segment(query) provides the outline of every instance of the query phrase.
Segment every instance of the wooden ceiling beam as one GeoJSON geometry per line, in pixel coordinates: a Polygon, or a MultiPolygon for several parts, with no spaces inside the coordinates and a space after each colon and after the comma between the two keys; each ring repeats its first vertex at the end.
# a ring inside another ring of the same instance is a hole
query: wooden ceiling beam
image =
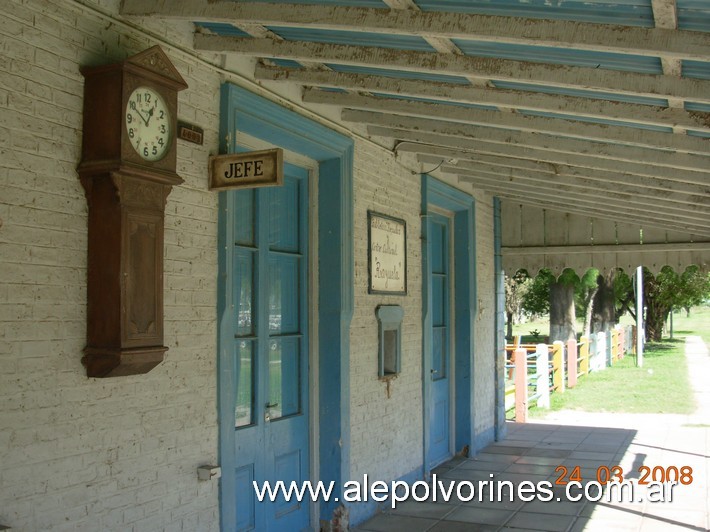
{"type": "Polygon", "coordinates": [[[470,124],[537,133],[588,140],[619,143],[642,147],[659,147],[676,151],[706,155],[710,154],[710,139],[666,132],[650,131],[633,127],[600,124],[564,119],[533,116],[482,109],[468,108],[459,106],[353,94],[338,93],[314,89],[304,89],[303,102],[340,106],[344,108],[342,114],[344,120],[353,121],[353,110],[358,109],[368,112],[378,111],[392,115],[400,115],[411,117],[431,118],[458,124],[470,124]]]}
{"type": "MultiPolygon", "coordinates": [[[[626,146],[604,141],[595,142],[569,137],[562,138],[553,134],[545,134],[537,132],[505,130],[491,126],[459,123],[448,121],[368,111],[343,109],[342,118],[346,121],[390,128],[434,133],[442,137],[456,137],[483,142],[498,142],[537,147],[548,150],[575,153],[574,148],[578,148],[577,152],[583,155],[588,154],[624,161],[637,162],[646,162],[651,165],[657,164],[668,165],[667,161],[673,158],[674,152],[646,147],[626,146]]],[[[697,174],[687,173],[674,180],[672,174],[668,176],[668,180],[687,181],[702,185],[708,185],[707,176],[710,159],[707,155],[698,155],[690,160],[698,164],[690,170],[697,170],[697,174]]]]}
{"type": "MultiPolygon", "coordinates": [[[[421,152],[421,145],[428,151],[431,147],[467,152],[483,153],[508,157],[536,160],[557,165],[564,165],[574,168],[599,170],[632,175],[640,177],[637,182],[653,188],[658,185],[658,180],[675,182],[676,190],[699,194],[710,194],[710,158],[642,148],[624,147],[602,143],[590,143],[573,139],[561,139],[550,136],[503,131],[492,128],[472,126],[465,134],[454,136],[447,130],[433,132],[428,129],[420,129],[409,120],[403,122],[398,120],[397,124],[367,126],[369,135],[392,138],[399,142],[395,148],[399,151],[421,152]],[[668,165],[677,162],[677,168],[668,165]],[[682,183],[693,185],[686,188],[682,183]]],[[[436,130],[436,124],[429,124],[436,130]]]]}
{"type": "Polygon", "coordinates": [[[667,220],[663,217],[655,216],[654,213],[621,210],[604,206],[601,202],[586,201],[582,200],[571,202],[565,202],[530,188],[512,187],[492,181],[480,176],[471,175],[458,177],[460,183],[469,183],[472,187],[487,191],[493,195],[538,207],[546,208],[571,213],[607,219],[622,223],[638,223],[650,227],[657,227],[697,235],[710,236],[710,227],[706,224],[701,225],[681,223],[674,219],[667,220]]]}
{"type": "MultiPolygon", "coordinates": [[[[528,169],[537,164],[539,169],[550,168],[550,173],[570,178],[594,181],[600,186],[614,185],[620,183],[638,190],[642,193],[656,195],[667,190],[680,193],[690,200],[701,205],[708,205],[710,201],[710,176],[706,185],[690,186],[666,179],[656,177],[651,179],[636,179],[639,175],[626,172],[623,168],[611,169],[588,168],[577,164],[575,157],[532,149],[502,146],[505,150],[497,151],[494,144],[489,150],[484,146],[479,146],[475,149],[456,148],[456,147],[406,141],[402,141],[396,145],[396,153],[409,152],[438,161],[481,161],[513,168],[528,169]]],[[[608,168],[614,168],[611,163],[608,168]]]]}
{"type": "Polygon", "coordinates": [[[710,103],[710,80],[646,74],[606,69],[537,63],[496,58],[490,58],[395,49],[297,41],[278,41],[266,38],[246,38],[195,33],[194,46],[196,50],[224,53],[232,53],[263,58],[280,58],[298,61],[332,63],[429,73],[435,72],[440,74],[553,86],[602,91],[651,97],[669,97],[687,99],[703,103],[710,103]]]}
{"type": "Polygon", "coordinates": [[[245,22],[263,25],[328,30],[354,30],[391,35],[412,35],[417,36],[533,45],[560,48],[612,52],[648,56],[661,56],[700,60],[710,60],[710,44],[705,35],[699,32],[671,30],[664,27],[646,28],[571,21],[446,12],[423,12],[411,9],[380,9],[325,5],[302,5],[196,0],[123,0],[120,10],[122,16],[151,16],[183,20],[228,23],[245,22]]]}
{"type": "Polygon", "coordinates": [[[287,68],[258,64],[255,71],[255,78],[262,81],[290,82],[308,86],[332,88],[432,99],[451,102],[485,105],[514,110],[524,110],[572,115],[589,118],[624,121],[632,123],[710,131],[710,113],[692,113],[683,109],[669,108],[658,106],[618,102],[599,99],[527,91],[503,89],[423,80],[399,79],[385,76],[287,68]]]}
{"type": "Polygon", "coordinates": [[[651,207],[666,208],[677,211],[681,214],[691,213],[707,219],[710,211],[710,196],[691,195],[678,192],[670,185],[665,188],[652,189],[628,182],[622,174],[618,175],[612,180],[605,178],[600,179],[586,176],[567,173],[564,169],[559,173],[544,169],[544,163],[515,159],[495,158],[475,155],[454,162],[436,155],[426,154],[418,154],[418,161],[431,165],[442,163],[442,168],[464,172],[473,171],[481,171],[499,175],[502,180],[513,180],[517,178],[538,183],[545,186],[561,186],[572,187],[576,190],[606,198],[623,197],[626,202],[636,202],[651,207]],[[533,164],[540,164],[542,169],[535,168],[533,164]]]}

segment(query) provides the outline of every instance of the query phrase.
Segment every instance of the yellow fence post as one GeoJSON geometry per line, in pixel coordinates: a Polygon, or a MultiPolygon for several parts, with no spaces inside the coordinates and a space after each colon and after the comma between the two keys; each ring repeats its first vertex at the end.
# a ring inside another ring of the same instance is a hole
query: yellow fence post
{"type": "Polygon", "coordinates": [[[589,373],[589,338],[586,336],[582,336],[580,339],[580,348],[579,352],[580,364],[580,372],[583,376],[589,373]]]}
{"type": "Polygon", "coordinates": [[[523,423],[527,422],[528,414],[528,389],[527,366],[527,350],[518,348],[514,352],[515,374],[515,421],[523,423]]]}
{"type": "Polygon", "coordinates": [[[618,330],[613,329],[610,331],[611,337],[611,358],[613,362],[619,361],[618,344],[618,330]]]}
{"type": "Polygon", "coordinates": [[[553,386],[556,392],[564,393],[565,389],[564,366],[564,343],[560,341],[555,341],[553,344],[553,386]]]}

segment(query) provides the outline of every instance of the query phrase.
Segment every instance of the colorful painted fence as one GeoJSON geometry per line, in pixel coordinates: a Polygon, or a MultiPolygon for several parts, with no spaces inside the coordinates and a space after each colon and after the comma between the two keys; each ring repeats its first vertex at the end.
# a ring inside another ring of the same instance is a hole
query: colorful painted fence
{"type": "Polygon", "coordinates": [[[590,337],[582,336],[578,342],[571,340],[566,343],[558,342],[551,344],[520,344],[520,337],[516,337],[514,343],[506,345],[506,372],[505,405],[506,412],[514,410],[515,422],[527,422],[528,410],[532,403],[541,408],[550,408],[550,393],[564,393],[566,388],[575,388],[579,379],[594,371],[600,371],[617,362],[634,349],[634,326],[618,326],[608,333],[601,332],[590,335],[590,337]]]}

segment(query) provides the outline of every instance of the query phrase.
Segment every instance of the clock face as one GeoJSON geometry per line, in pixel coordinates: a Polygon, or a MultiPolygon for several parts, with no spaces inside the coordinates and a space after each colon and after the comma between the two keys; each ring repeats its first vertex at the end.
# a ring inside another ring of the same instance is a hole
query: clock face
{"type": "Polygon", "coordinates": [[[143,86],[135,89],[128,98],[125,115],[125,124],[129,141],[137,153],[146,161],[158,161],[166,154],[170,146],[171,134],[171,118],[165,101],[161,95],[152,88],[143,86]]]}

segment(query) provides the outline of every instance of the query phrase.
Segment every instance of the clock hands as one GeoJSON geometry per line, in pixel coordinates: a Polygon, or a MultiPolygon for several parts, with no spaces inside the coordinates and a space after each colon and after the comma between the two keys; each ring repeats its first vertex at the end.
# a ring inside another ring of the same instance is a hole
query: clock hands
{"type": "Polygon", "coordinates": [[[142,112],[138,107],[134,105],[133,108],[138,114],[143,121],[147,128],[149,125],[150,119],[151,119],[154,113],[154,107],[149,108],[147,119],[142,112]]]}

